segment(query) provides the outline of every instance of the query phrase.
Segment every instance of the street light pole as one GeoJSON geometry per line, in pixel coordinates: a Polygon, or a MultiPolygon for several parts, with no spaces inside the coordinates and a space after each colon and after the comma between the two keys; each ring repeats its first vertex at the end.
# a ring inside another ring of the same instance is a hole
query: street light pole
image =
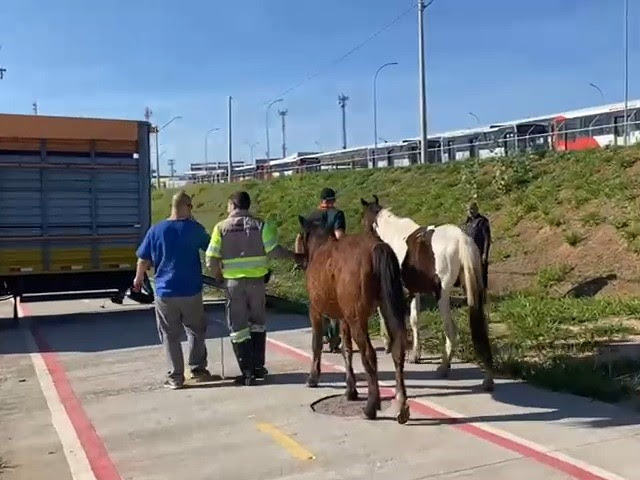
{"type": "Polygon", "coordinates": [[[425,52],[424,37],[424,11],[434,0],[429,1],[425,6],[424,0],[418,0],[418,24],[419,74],[420,98],[420,132],[421,146],[420,163],[426,164],[428,159],[427,152],[428,148],[427,133],[427,113],[426,90],[425,52]]]}
{"type": "Polygon", "coordinates": [[[627,147],[629,138],[628,104],[628,92],[629,88],[628,75],[628,64],[629,60],[628,43],[629,38],[628,29],[629,5],[628,0],[625,0],[624,5],[624,35],[625,39],[624,54],[624,120],[625,124],[624,129],[624,143],[627,147]]]}
{"type": "Polygon", "coordinates": [[[472,112],[468,112],[468,114],[474,118],[476,121],[478,126],[479,124],[480,126],[480,121],[478,116],[472,112]]]}
{"type": "Polygon", "coordinates": [[[161,188],[160,177],[160,166],[159,143],[159,132],[162,130],[174,121],[183,117],[181,116],[175,116],[161,127],[159,128],[156,126],[154,130],[155,134],[156,158],[156,186],[158,190],[161,188]]]}
{"type": "Polygon", "coordinates": [[[231,183],[232,177],[232,167],[233,169],[232,160],[232,96],[229,96],[228,99],[228,183],[231,183]]]}
{"type": "Polygon", "coordinates": [[[378,140],[377,127],[377,78],[380,71],[386,67],[399,64],[396,62],[389,62],[380,66],[376,71],[374,75],[373,84],[373,103],[374,137],[374,151],[372,161],[372,167],[376,169],[377,163],[377,144],[378,140]]]}
{"type": "Polygon", "coordinates": [[[207,132],[205,136],[205,175],[208,169],[208,138],[211,133],[220,130],[220,128],[213,128],[208,131],[207,132]]]}
{"type": "Polygon", "coordinates": [[[282,100],[284,99],[281,98],[274,100],[267,106],[265,119],[266,137],[266,150],[267,162],[271,161],[270,160],[270,151],[269,128],[269,111],[272,106],[277,103],[284,101],[282,100]]]}

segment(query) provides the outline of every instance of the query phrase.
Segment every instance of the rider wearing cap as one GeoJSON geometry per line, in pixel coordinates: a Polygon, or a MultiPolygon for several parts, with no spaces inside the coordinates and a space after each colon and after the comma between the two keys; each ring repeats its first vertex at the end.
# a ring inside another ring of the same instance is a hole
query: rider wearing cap
{"type": "MultiPolygon", "coordinates": [[[[318,221],[327,228],[331,228],[335,236],[339,239],[345,234],[346,226],[345,216],[343,211],[335,207],[336,193],[332,188],[326,187],[322,189],[320,196],[321,201],[319,207],[306,217],[311,221],[318,221]]],[[[339,352],[341,341],[338,320],[334,319],[329,319],[325,335],[329,343],[329,352],[339,352]]]]}

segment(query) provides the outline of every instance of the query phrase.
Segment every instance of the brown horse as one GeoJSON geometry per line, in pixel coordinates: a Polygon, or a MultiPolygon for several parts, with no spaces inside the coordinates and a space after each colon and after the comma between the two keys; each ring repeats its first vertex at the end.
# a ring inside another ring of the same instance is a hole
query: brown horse
{"type": "Polygon", "coordinates": [[[368,333],[368,321],[378,306],[383,312],[391,344],[391,351],[395,367],[396,399],[398,406],[397,421],[402,424],[408,421],[409,415],[404,378],[404,361],[406,345],[406,328],[405,324],[406,306],[403,294],[400,267],[394,253],[390,247],[370,234],[345,235],[339,240],[317,222],[310,222],[300,215],[299,219],[302,229],[298,247],[307,255],[306,280],[310,303],[309,311],[312,328],[312,341],[313,359],[307,387],[317,387],[320,375],[323,332],[323,315],[340,319],[343,355],[346,369],[346,399],[357,400],[356,381],[352,366],[352,337],[359,348],[368,383],[368,401],[363,411],[367,419],[375,419],[381,403],[377,374],[377,358],[368,333]]]}

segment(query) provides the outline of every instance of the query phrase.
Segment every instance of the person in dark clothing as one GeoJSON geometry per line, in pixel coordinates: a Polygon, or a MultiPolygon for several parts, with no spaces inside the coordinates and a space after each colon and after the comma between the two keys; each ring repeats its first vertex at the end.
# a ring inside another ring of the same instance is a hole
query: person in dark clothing
{"type": "MultiPolygon", "coordinates": [[[[320,196],[321,203],[318,208],[307,216],[308,221],[318,221],[327,228],[332,228],[335,236],[339,239],[345,234],[346,226],[345,216],[343,211],[335,207],[336,195],[333,189],[327,187],[322,189],[320,196]]],[[[339,353],[341,341],[340,335],[339,320],[335,319],[325,319],[326,328],[325,329],[325,335],[329,344],[329,351],[333,353],[339,353]]]]}
{"type": "Polygon", "coordinates": [[[479,250],[481,257],[483,282],[486,290],[488,286],[488,271],[489,253],[491,242],[491,234],[490,223],[487,217],[479,213],[478,203],[473,201],[469,204],[468,211],[468,215],[464,227],[465,232],[473,239],[479,250]]]}
{"type": "Polygon", "coordinates": [[[323,188],[320,196],[321,202],[318,208],[311,213],[307,218],[310,222],[319,221],[327,228],[332,227],[335,235],[339,239],[344,235],[346,228],[346,222],[344,212],[335,207],[336,195],[334,190],[330,188],[323,188]]]}

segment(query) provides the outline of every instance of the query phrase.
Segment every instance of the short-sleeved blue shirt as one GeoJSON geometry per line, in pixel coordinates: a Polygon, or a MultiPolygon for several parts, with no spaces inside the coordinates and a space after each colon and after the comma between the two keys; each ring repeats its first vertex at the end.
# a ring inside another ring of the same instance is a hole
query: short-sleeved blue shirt
{"type": "Polygon", "coordinates": [[[152,262],[155,272],[155,295],[161,297],[183,297],[196,295],[202,291],[202,266],[200,258],[200,250],[206,251],[210,240],[210,236],[202,225],[194,220],[164,220],[150,228],[137,251],[138,258],[152,262]]]}

